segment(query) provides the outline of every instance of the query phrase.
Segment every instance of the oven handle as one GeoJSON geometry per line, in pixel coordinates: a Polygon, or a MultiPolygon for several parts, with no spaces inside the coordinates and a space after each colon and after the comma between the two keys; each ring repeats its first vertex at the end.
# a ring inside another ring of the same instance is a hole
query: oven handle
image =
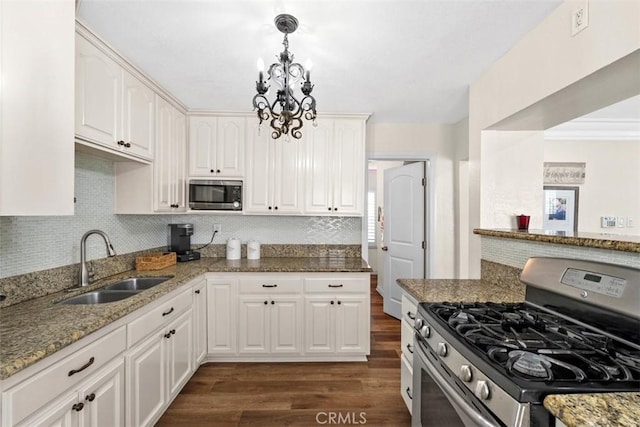
{"type": "Polygon", "coordinates": [[[418,356],[420,360],[420,365],[422,365],[434,381],[441,389],[448,399],[450,399],[454,405],[464,412],[467,416],[473,420],[478,427],[494,427],[497,425],[475,411],[470,407],[469,403],[464,400],[446,380],[431,364],[425,357],[424,352],[429,351],[424,348],[424,344],[417,339],[418,350],[413,354],[418,356]]]}

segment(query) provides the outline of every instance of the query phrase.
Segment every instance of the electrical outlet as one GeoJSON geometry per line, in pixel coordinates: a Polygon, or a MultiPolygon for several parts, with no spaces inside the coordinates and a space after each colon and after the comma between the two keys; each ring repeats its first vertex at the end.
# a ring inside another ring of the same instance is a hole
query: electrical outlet
{"type": "Polygon", "coordinates": [[[618,217],[617,220],[617,227],[619,227],[621,228],[626,226],[626,217],[618,217]]]}
{"type": "Polygon", "coordinates": [[[589,23],[588,2],[585,0],[583,3],[571,12],[571,35],[574,36],[583,30],[588,27],[589,23]]]}
{"type": "Polygon", "coordinates": [[[221,224],[214,224],[213,227],[213,231],[215,232],[219,232],[217,233],[221,232],[221,224]]]}
{"type": "Polygon", "coordinates": [[[628,217],[627,220],[627,228],[631,228],[634,227],[634,218],[632,217],[628,217]]]}
{"type": "Polygon", "coordinates": [[[607,228],[616,227],[616,217],[601,217],[601,228],[607,228]]]}

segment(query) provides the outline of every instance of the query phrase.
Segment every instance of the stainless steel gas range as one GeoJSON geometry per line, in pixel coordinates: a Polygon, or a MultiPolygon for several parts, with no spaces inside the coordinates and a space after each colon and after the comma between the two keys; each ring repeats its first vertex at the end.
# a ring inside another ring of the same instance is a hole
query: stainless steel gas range
{"type": "Polygon", "coordinates": [[[414,338],[412,426],[554,426],[554,419],[543,406],[544,397],[550,394],[640,391],[640,270],[616,265],[559,258],[530,258],[523,269],[521,281],[527,285],[525,303],[462,302],[421,303],[418,307],[414,338]]]}

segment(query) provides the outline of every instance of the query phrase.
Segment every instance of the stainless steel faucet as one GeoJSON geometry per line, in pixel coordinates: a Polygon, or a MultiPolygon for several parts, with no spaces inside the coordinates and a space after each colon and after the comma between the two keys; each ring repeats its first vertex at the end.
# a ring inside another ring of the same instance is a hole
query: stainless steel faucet
{"type": "Polygon", "coordinates": [[[79,286],[82,287],[89,285],[90,278],[94,273],[89,271],[87,267],[86,258],[86,241],[89,236],[93,234],[97,234],[101,236],[104,240],[106,244],[107,253],[110,258],[116,255],[116,253],[106,233],[100,230],[94,229],[95,230],[90,230],[83,235],[81,239],[80,246],[81,257],[80,264],[79,286]]]}

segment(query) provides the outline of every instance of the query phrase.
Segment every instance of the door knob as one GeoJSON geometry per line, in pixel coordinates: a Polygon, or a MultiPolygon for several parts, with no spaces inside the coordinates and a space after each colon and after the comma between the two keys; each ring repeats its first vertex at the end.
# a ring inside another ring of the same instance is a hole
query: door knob
{"type": "Polygon", "coordinates": [[[386,252],[387,250],[388,252],[388,246],[383,246],[382,245],[381,250],[386,252]]]}

